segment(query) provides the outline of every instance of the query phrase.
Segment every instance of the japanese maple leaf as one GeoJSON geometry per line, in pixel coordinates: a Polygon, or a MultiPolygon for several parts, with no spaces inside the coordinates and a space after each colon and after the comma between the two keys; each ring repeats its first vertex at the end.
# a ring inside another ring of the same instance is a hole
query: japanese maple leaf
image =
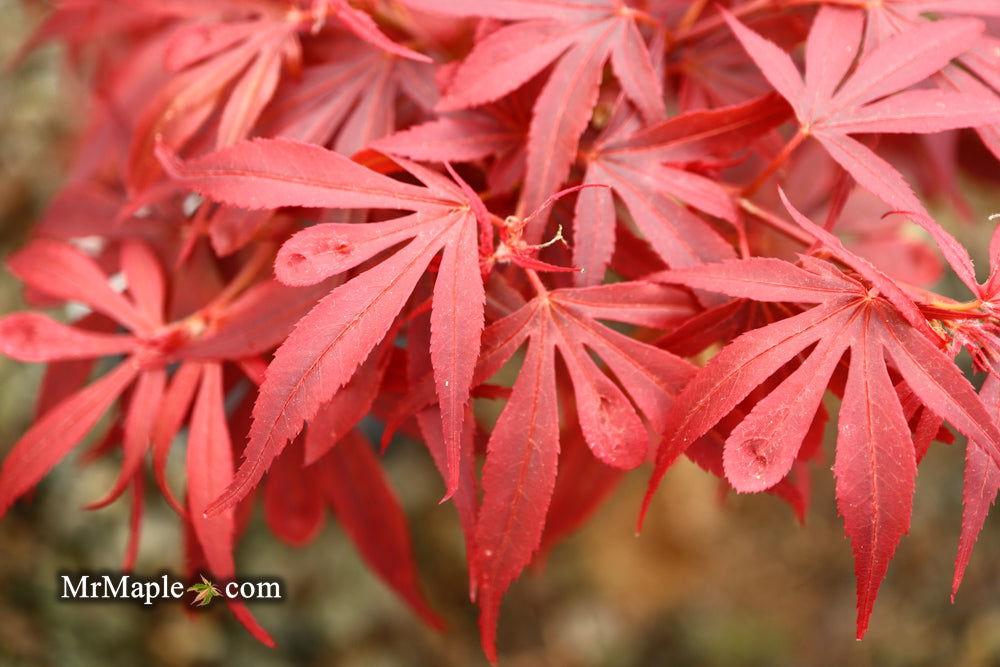
{"type": "Polygon", "coordinates": [[[434,256],[443,251],[433,294],[431,353],[448,452],[448,497],[457,489],[460,434],[482,332],[484,296],[477,225],[493,236],[485,207],[468,186],[412,163],[402,163],[424,186],[406,184],[370,170],[338,154],[313,145],[278,139],[247,142],[184,164],[164,153],[170,171],[182,182],[214,200],[250,209],[298,206],[352,209],[378,208],[415,211],[388,221],[363,224],[322,224],[303,230],[283,245],[275,265],[278,279],[290,285],[307,285],[344,272],[386,250],[405,243],[396,253],[334,289],[303,318],[278,350],[261,387],[245,457],[234,483],[212,508],[215,512],[247,495],[285,445],[351,377],[389,330],[434,256]]]}
{"type": "Polygon", "coordinates": [[[993,0],[985,0],[981,2],[965,0],[883,0],[878,3],[859,3],[858,7],[866,13],[868,18],[865,29],[865,38],[869,46],[877,45],[916,24],[928,21],[927,15],[960,15],[986,17],[1000,15],[1000,6],[993,0]]]}
{"type": "Polygon", "coordinates": [[[229,145],[246,137],[273,94],[281,77],[283,63],[300,58],[301,47],[298,41],[299,22],[286,20],[285,8],[276,3],[257,7],[258,12],[244,10],[241,14],[224,16],[215,25],[195,22],[182,26],[171,39],[164,55],[164,66],[167,71],[176,73],[144,107],[133,135],[128,161],[127,180],[131,192],[139,193],[149,187],[161,173],[153,153],[155,141],[164,141],[178,151],[183,149],[210,119],[217,108],[222,109],[215,135],[215,146],[229,145]]]}
{"type": "MultiPolygon", "coordinates": [[[[688,111],[739,104],[768,92],[770,87],[757,68],[747,60],[744,49],[724,30],[714,30],[707,35],[693,42],[680,44],[668,53],[667,74],[679,76],[678,99],[681,110],[688,111]]],[[[752,28],[785,49],[792,49],[805,38],[808,23],[803,16],[794,14],[765,15],[749,23],[752,28]]]]}
{"type": "Polygon", "coordinates": [[[724,12],[725,17],[736,36],[773,87],[791,103],[801,128],[785,148],[785,157],[807,137],[815,137],[830,155],[862,186],[897,210],[924,212],[923,204],[915,197],[902,175],[865,145],[849,135],[857,133],[924,133],[990,124],[1000,119],[1000,101],[993,96],[925,89],[903,90],[930,77],[948,64],[950,60],[964,53],[983,30],[983,23],[975,19],[950,19],[922,24],[901,33],[861,57],[851,75],[846,74],[857,56],[864,15],[852,9],[824,5],[816,15],[806,46],[806,72],[804,82],[789,55],[724,12]]]}
{"type": "Polygon", "coordinates": [[[53,376],[55,393],[42,389],[47,405],[39,411],[44,417],[15,446],[4,466],[3,509],[30,487],[83,437],[105,409],[138,377],[137,393],[149,400],[147,405],[133,397],[125,431],[125,458],[121,478],[106,498],[94,505],[107,504],[121,492],[123,484],[140,463],[154,425],[152,416],[171,412],[172,392],[186,374],[183,362],[166,387],[165,365],[178,361],[236,359],[260,353],[276,345],[318,294],[316,288],[303,290],[284,287],[271,280],[260,283],[241,294],[230,289],[198,311],[166,323],[163,310],[169,287],[153,254],[141,241],[126,241],[121,248],[121,268],[129,285],[127,295],[118,294],[108,286],[108,278],[92,259],[62,241],[37,240],[8,260],[9,269],[31,288],[57,298],[84,302],[98,314],[87,318],[82,323],[99,316],[126,328],[130,334],[113,334],[114,326],[67,326],[35,312],[15,313],[0,320],[0,351],[13,358],[56,365],[119,354],[131,355],[118,367],[80,392],[74,390],[85,383],[86,373],[76,382],[72,373],[53,376]],[[62,431],[59,419],[65,419],[74,414],[72,428],[62,431]],[[275,311],[269,300],[282,299],[284,307],[275,311]],[[41,439],[45,446],[32,444],[41,439]]]}
{"type": "Polygon", "coordinates": [[[491,159],[486,168],[487,180],[491,194],[502,194],[512,190],[525,178],[526,146],[531,114],[531,107],[540,88],[530,82],[511,95],[473,109],[439,115],[436,119],[407,128],[371,143],[371,148],[389,154],[424,161],[475,162],[491,159]]]}
{"type": "MultiPolygon", "coordinates": [[[[868,17],[865,30],[866,48],[871,48],[886,41],[915,25],[926,22],[928,13],[948,15],[954,14],[978,16],[1000,16],[1000,6],[994,1],[970,2],[962,0],[888,0],[883,2],[866,4],[864,9],[868,17]]],[[[967,51],[932,78],[941,89],[977,94],[986,97],[996,97],[1000,92],[1000,41],[996,35],[983,34],[972,43],[967,51]]],[[[1000,160],[1000,122],[974,128],[988,149],[1000,160]]]]}
{"type": "MultiPolygon", "coordinates": [[[[331,31],[323,34],[322,48],[311,48],[308,56],[321,62],[305,68],[298,78],[284,77],[274,93],[274,98],[262,113],[254,132],[262,136],[279,136],[322,145],[330,144],[339,153],[353,154],[371,142],[392,132],[400,121],[396,116],[400,98],[410,98],[423,113],[432,108],[437,99],[430,64],[391,55],[348,34],[331,31]]],[[[252,240],[256,234],[274,224],[270,211],[248,211],[234,207],[220,206],[206,217],[196,216],[201,226],[206,227],[215,251],[220,255],[230,254],[252,240]]]]}
{"type": "MultiPolygon", "coordinates": [[[[477,519],[470,571],[481,610],[480,625],[483,648],[491,661],[496,661],[496,627],[501,596],[532,559],[541,542],[546,517],[555,484],[559,454],[559,418],[555,361],[557,349],[567,368],[574,393],[579,427],[590,450],[602,463],[619,469],[632,469],[645,460],[648,436],[640,412],[658,432],[673,398],[692,371],[691,365],[670,353],[629,338],[598,322],[598,318],[657,328],[671,327],[690,316],[693,306],[689,296],[642,281],[601,286],[543,291],[535,299],[489,326],[483,333],[483,346],[472,384],[483,384],[527,341],[527,353],[505,408],[490,436],[482,476],[483,499],[477,519]],[[604,362],[619,382],[613,382],[591,357],[594,353],[604,362]]],[[[406,411],[417,410],[433,400],[429,378],[414,384],[406,411]]]]}
{"type": "Polygon", "coordinates": [[[665,114],[662,82],[654,70],[650,53],[637,25],[644,15],[621,0],[573,0],[557,3],[546,0],[489,1],[472,3],[453,0],[407,0],[407,4],[422,10],[460,16],[482,16],[515,21],[479,41],[460,66],[438,108],[444,111],[461,109],[493,101],[515,89],[554,62],[554,67],[536,102],[527,145],[527,168],[523,196],[525,210],[534,210],[566,180],[580,138],[589,123],[597,99],[604,66],[609,61],[622,89],[648,123],[660,120],[665,114]]]}
{"type": "MultiPolygon", "coordinates": [[[[944,273],[944,264],[930,239],[910,233],[911,222],[901,215],[883,216],[885,205],[879,199],[856,184],[837,163],[832,160],[818,141],[802,146],[796,157],[797,168],[786,174],[782,188],[788,193],[793,193],[798,207],[809,217],[825,220],[827,228],[835,222],[837,233],[846,247],[856,254],[870,261],[891,277],[902,283],[929,288],[936,284],[944,273]]],[[[787,239],[787,252],[771,244],[768,252],[775,256],[788,257],[808,241],[787,239]]],[[[905,153],[912,156],[914,147],[911,139],[905,142],[905,153]]],[[[932,158],[927,155],[920,163],[930,165],[932,158]]],[[[780,204],[776,191],[772,201],[780,204]]],[[[945,134],[920,136],[939,138],[945,134]]],[[[762,192],[762,198],[772,199],[762,192]]],[[[951,245],[958,247],[953,239],[951,245]]],[[[775,243],[784,243],[776,238],[775,243]]]]}
{"type": "Polygon", "coordinates": [[[903,378],[916,400],[970,438],[970,443],[992,462],[1000,462],[1000,432],[977,394],[942,348],[940,337],[929,328],[918,307],[890,279],[862,259],[847,251],[835,236],[805,218],[784,199],[791,215],[835,257],[858,272],[846,274],[827,262],[803,256],[801,267],[773,258],[753,258],[674,270],[664,274],[670,282],[760,301],[816,304],[802,313],[740,336],[712,359],[679,394],[667,421],[646,503],[668,466],[688,447],[784,365],[811,348],[803,361],[734,428],[724,446],[725,475],[738,492],[762,491],[783,478],[789,470],[842,356],[851,353],[840,413],[834,469],[838,506],[854,551],[858,606],[858,638],[864,636],[878,589],[900,539],[908,531],[916,469],[916,454],[904,410],[889,373],[890,367],[903,378]]]}
{"type": "Polygon", "coordinates": [[[128,386],[136,383],[125,424],[123,467],[118,480],[106,497],[93,505],[102,506],[118,497],[141,464],[167,386],[166,364],[182,359],[233,359],[262,352],[277,344],[309,301],[292,298],[296,291],[271,283],[250,291],[234,302],[210,307],[175,322],[164,321],[167,286],[158,261],[146,245],[136,241],[123,243],[120,263],[129,286],[129,297],[112,290],[104,273],[93,260],[64,242],[38,240],[8,259],[9,269],[30,287],[57,298],[82,302],[126,328],[130,334],[100,333],[65,325],[36,312],[15,313],[0,320],[0,352],[22,361],[43,362],[89,359],[122,354],[130,355],[107,375],[58,403],[21,438],[8,455],[0,472],[0,513],[37,482],[90,431],[102,414],[128,386]],[[264,313],[268,299],[283,294],[290,309],[264,313]]]}
{"type": "Polygon", "coordinates": [[[195,584],[187,588],[187,592],[195,592],[196,594],[190,605],[196,605],[201,607],[206,606],[216,597],[221,596],[221,593],[218,588],[203,575],[201,576],[202,583],[195,584]]]}
{"type": "Polygon", "coordinates": [[[678,267],[733,258],[732,246],[696,214],[674,202],[675,198],[705,212],[730,221],[735,220],[735,211],[730,194],[716,181],[685,168],[690,164],[727,157],[782,122],[788,115],[788,108],[777,96],[766,96],[747,103],[719,109],[689,112],[641,129],[639,121],[622,103],[606,128],[582,154],[586,169],[583,182],[587,184],[607,184],[611,189],[593,188],[581,192],[577,200],[574,223],[574,265],[584,270],[577,279],[584,284],[596,284],[603,280],[605,270],[614,250],[615,219],[612,192],[622,200],[640,231],[668,265],[678,267]]]}
{"type": "MultiPolygon", "coordinates": [[[[127,241],[122,244],[120,265],[128,285],[128,294],[119,294],[110,287],[108,277],[91,258],[62,241],[37,240],[8,260],[9,269],[28,286],[62,300],[80,301],[127,330],[129,334],[105,333],[65,325],[35,312],[15,313],[0,320],[0,353],[22,361],[64,363],[110,356],[127,355],[115,368],[82,389],[70,379],[70,390],[57,398],[12,448],[0,469],[0,516],[82,440],[112,404],[132,385],[122,436],[123,457],[120,475],[110,491],[90,508],[108,505],[141,475],[141,465],[152,442],[155,474],[167,498],[182,514],[190,514],[211,566],[218,576],[232,576],[232,527],[228,518],[201,526],[203,507],[192,505],[188,513],[166,486],[164,471],[168,449],[201,385],[192,418],[188,457],[189,506],[225,473],[225,456],[232,456],[227,443],[221,452],[220,413],[224,405],[214,384],[222,362],[259,354],[275,347],[318,295],[316,288],[292,289],[267,280],[240,294],[229,289],[199,311],[172,322],[166,321],[166,305],[170,287],[154,254],[143,242],[127,241]],[[183,363],[168,381],[167,366],[178,361],[183,363]],[[199,440],[200,427],[212,433],[199,440]],[[275,299],[283,305],[275,310],[275,299]]],[[[265,643],[272,641],[247,612],[233,609],[242,622],[265,643]]]]}
{"type": "Polygon", "coordinates": [[[350,155],[365,147],[372,141],[389,134],[397,128],[397,108],[405,108],[400,99],[412,100],[422,110],[431,110],[438,100],[431,64],[395,56],[349,35],[329,30],[320,44],[310,49],[309,56],[318,63],[304,68],[300,78],[283,80],[275,94],[275,98],[261,116],[259,132],[262,136],[282,137],[323,145],[330,145],[338,152],[350,155]]]}
{"type": "Polygon", "coordinates": [[[428,63],[428,57],[394,43],[382,34],[369,15],[348,5],[346,0],[312,0],[307,9],[290,0],[256,0],[249,2],[222,2],[217,9],[214,23],[205,23],[206,3],[179,0],[166,4],[179,13],[194,15],[197,19],[181,25],[172,38],[164,55],[164,67],[169,72],[177,72],[145,109],[133,137],[128,170],[130,189],[140,193],[160,173],[153,152],[155,142],[162,141],[180,151],[211,118],[215,109],[220,111],[215,137],[215,147],[228,146],[246,138],[277,89],[284,65],[294,72],[301,69],[300,33],[314,30],[329,17],[334,17],[360,38],[385,51],[428,63]]]}

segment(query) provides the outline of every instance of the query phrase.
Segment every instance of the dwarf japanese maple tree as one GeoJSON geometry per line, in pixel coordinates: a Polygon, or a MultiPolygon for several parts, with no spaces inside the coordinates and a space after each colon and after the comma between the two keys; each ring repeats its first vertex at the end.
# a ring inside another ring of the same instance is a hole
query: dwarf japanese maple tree
{"type": "MultiPolygon", "coordinates": [[[[715,3],[666,0],[225,0],[61,0],[26,46],[58,39],[91,93],[68,181],[37,225],[29,245],[6,260],[34,310],[0,318],[0,351],[16,360],[47,363],[34,425],[9,449],[0,472],[0,516],[111,414],[88,457],[121,455],[120,478],[92,510],[132,489],[132,532],[124,567],[134,567],[148,468],[185,528],[191,573],[233,579],[235,543],[257,496],[278,539],[304,546],[318,534],[329,506],[372,568],[430,625],[442,625],[421,590],[405,520],[362,423],[366,416],[384,424],[383,451],[400,431],[424,443],[465,532],[470,596],[479,606],[483,650],[495,662],[500,598],[531,562],[582,523],[627,471],[649,465],[652,476],[642,516],[669,466],[684,455],[738,493],[769,492],[806,516],[811,469],[831,451],[838,509],[856,559],[859,638],[864,636],[887,565],[910,524],[916,471],[932,442],[966,437],[965,507],[954,582],[956,591],[1000,480],[1000,235],[990,245],[991,272],[978,277],[968,251],[933,217],[969,213],[956,182],[972,173],[996,186],[1000,117],[1000,3],[983,1],[750,0],[715,3]],[[186,452],[186,489],[177,495],[165,474],[167,458],[181,446],[186,452]],[[972,293],[950,296],[931,291],[947,265],[972,293]],[[37,311],[85,304],[88,314],[68,322],[37,311]],[[840,399],[835,438],[823,442],[830,394],[840,399]],[[478,408],[478,398],[505,401],[494,424],[478,408]],[[963,374],[955,356],[971,354],[974,376],[963,374]]],[[[237,618],[265,644],[274,642],[239,601],[228,601],[237,618]]]]}

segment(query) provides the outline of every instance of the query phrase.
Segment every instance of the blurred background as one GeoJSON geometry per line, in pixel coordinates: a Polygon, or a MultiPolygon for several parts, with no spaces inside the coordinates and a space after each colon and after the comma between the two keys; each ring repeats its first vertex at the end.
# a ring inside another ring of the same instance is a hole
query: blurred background
{"type": "MultiPolygon", "coordinates": [[[[502,608],[499,640],[502,665],[510,667],[692,665],[1000,665],[1000,524],[994,515],[988,522],[954,606],[948,600],[961,514],[962,448],[935,444],[919,472],[911,534],[903,541],[884,584],[865,641],[855,642],[854,586],[851,553],[834,506],[831,474],[818,468],[808,524],[800,528],[789,509],[772,497],[729,497],[721,501],[716,481],[684,461],[667,475],[641,538],[632,531],[648,473],[632,474],[583,530],[552,551],[545,565],[515,583],[502,608]]],[[[342,531],[331,521],[313,545],[296,551],[267,534],[259,511],[237,553],[238,570],[247,575],[283,578],[287,601],[250,607],[280,645],[273,651],[258,645],[219,604],[192,614],[177,602],[147,609],[131,604],[59,603],[56,572],[118,568],[125,545],[128,505],[125,499],[94,513],[79,509],[109,487],[118,470],[115,459],[82,468],[72,456],[44,480],[31,500],[19,503],[0,523],[0,665],[84,665],[107,664],[206,665],[467,666],[485,664],[477,643],[476,610],[467,597],[463,545],[453,508],[436,504],[442,492],[438,476],[418,443],[401,442],[390,450],[384,462],[408,514],[427,596],[450,624],[445,635],[428,630],[365,568],[342,531]]],[[[0,256],[17,248],[58,184],[73,146],[73,90],[60,75],[60,52],[48,46],[0,77],[0,256]]],[[[0,360],[0,454],[5,453],[28,426],[41,367],[0,360]]],[[[176,517],[154,491],[150,493],[136,572],[182,571],[181,541],[176,517]]],[[[7,63],[39,16],[26,16],[16,0],[0,0],[0,62],[7,63]]],[[[6,272],[0,274],[0,312],[22,308],[19,286],[6,272]]],[[[1000,195],[969,184],[979,220],[1000,209],[1000,195]]],[[[953,230],[980,258],[985,250],[986,230],[952,224],[953,230]]]]}

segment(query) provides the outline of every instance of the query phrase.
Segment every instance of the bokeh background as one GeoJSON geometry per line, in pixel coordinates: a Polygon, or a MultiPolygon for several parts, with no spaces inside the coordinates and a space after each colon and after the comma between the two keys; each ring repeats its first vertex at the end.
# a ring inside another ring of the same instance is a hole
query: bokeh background
{"type": "MultiPolygon", "coordinates": [[[[961,514],[962,447],[934,445],[919,472],[911,534],[903,541],[884,585],[865,641],[854,640],[854,587],[850,549],[834,507],[831,474],[817,469],[812,510],[803,528],[775,498],[719,496],[717,481],[684,462],[668,473],[641,538],[632,529],[647,478],[643,470],[629,477],[585,528],[552,552],[545,565],[516,582],[503,605],[500,630],[501,661],[506,667],[693,665],[1000,665],[1000,522],[990,517],[955,605],[948,600],[961,514]]],[[[365,567],[333,520],[311,546],[296,551],[269,536],[258,513],[238,551],[238,569],[248,575],[281,577],[286,583],[287,602],[251,606],[280,645],[273,651],[256,644],[218,603],[205,612],[191,613],[175,602],[148,609],[129,604],[60,603],[57,599],[57,571],[116,569],[125,545],[128,505],[124,499],[96,513],[79,509],[109,487],[118,471],[115,459],[82,468],[74,455],[46,478],[30,501],[19,503],[0,523],[0,665],[209,665],[466,666],[486,664],[479,650],[475,608],[467,601],[463,546],[453,508],[436,504],[442,491],[435,471],[417,443],[403,442],[391,449],[384,462],[409,516],[426,593],[450,625],[445,635],[426,629],[365,567]]],[[[18,247],[59,182],[73,146],[74,89],[61,74],[60,50],[47,46],[0,77],[0,256],[18,247]]],[[[27,427],[41,368],[0,359],[0,454],[5,453],[27,427]]],[[[150,493],[137,572],[149,576],[161,570],[182,571],[181,542],[176,518],[154,491],[150,493]]],[[[17,0],[0,0],[0,62],[7,63],[40,16],[25,13],[17,0]]],[[[969,182],[979,221],[1000,209],[1000,193],[969,182]]],[[[953,223],[952,230],[982,259],[988,237],[984,222],[977,228],[953,223]]],[[[23,306],[18,284],[4,271],[0,275],[0,313],[23,306]]]]}

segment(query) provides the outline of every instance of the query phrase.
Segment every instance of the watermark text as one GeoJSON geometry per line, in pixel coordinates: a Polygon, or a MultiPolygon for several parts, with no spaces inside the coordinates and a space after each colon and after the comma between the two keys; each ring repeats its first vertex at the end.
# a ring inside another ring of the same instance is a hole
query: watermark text
{"type": "Polygon", "coordinates": [[[200,606],[205,606],[216,597],[227,599],[279,601],[283,599],[283,583],[275,578],[267,578],[236,580],[214,583],[203,575],[200,581],[187,583],[169,573],[164,573],[152,578],[138,576],[130,573],[98,572],[80,572],[71,574],[61,573],[57,576],[58,598],[65,601],[115,601],[139,603],[146,607],[158,602],[182,600],[187,596],[200,606]]]}

